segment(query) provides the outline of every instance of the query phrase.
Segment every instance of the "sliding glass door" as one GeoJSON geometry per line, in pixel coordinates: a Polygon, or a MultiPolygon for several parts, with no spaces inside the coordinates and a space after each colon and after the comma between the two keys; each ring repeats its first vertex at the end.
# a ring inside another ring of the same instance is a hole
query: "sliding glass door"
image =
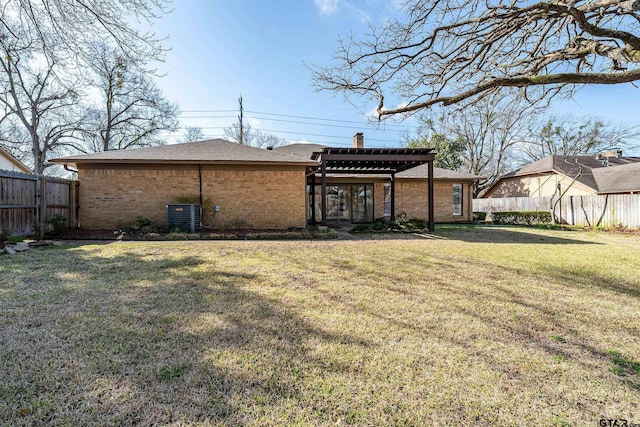
{"type": "MultiPolygon", "coordinates": [[[[373,184],[334,184],[332,185],[327,185],[327,221],[331,223],[350,223],[373,222],[373,184]]],[[[316,221],[320,222],[322,213],[321,210],[321,185],[316,185],[315,193],[316,197],[315,209],[316,211],[316,221]]],[[[311,197],[309,196],[309,205],[307,211],[307,218],[311,220],[311,197]]],[[[310,191],[310,185],[307,190],[310,191]]]]}

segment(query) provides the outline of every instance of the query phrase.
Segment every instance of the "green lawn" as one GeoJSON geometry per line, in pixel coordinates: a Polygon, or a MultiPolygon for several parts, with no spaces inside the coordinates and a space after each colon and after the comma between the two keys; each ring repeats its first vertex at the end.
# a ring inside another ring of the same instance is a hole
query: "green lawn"
{"type": "Polygon", "coordinates": [[[374,237],[350,241],[206,241],[118,243],[45,248],[0,258],[0,425],[433,425],[597,425],[600,418],[621,419],[640,424],[640,237],[593,233],[509,228],[441,227],[437,239],[421,238],[397,240],[374,237]]]}

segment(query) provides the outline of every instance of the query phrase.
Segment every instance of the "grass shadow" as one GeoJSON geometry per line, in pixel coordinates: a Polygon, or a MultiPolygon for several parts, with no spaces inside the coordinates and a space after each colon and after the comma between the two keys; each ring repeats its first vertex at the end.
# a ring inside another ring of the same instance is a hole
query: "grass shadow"
{"type": "MultiPolygon", "coordinates": [[[[477,243],[513,244],[513,243],[536,244],[571,245],[601,245],[601,243],[580,239],[579,232],[576,231],[575,239],[553,235],[554,230],[544,230],[544,232],[535,232],[540,229],[534,228],[507,226],[479,226],[475,225],[459,226],[460,225],[449,226],[443,225],[436,227],[436,235],[452,240],[458,240],[466,242],[477,243]]],[[[562,231],[558,233],[566,233],[566,231],[562,231]]]]}
{"type": "MultiPolygon", "coordinates": [[[[12,291],[11,295],[1,293],[0,342],[3,369],[0,375],[0,421],[17,420],[17,424],[117,424],[224,423],[239,425],[255,423],[247,408],[255,414],[266,411],[272,406],[287,406],[305,399],[307,371],[344,372],[352,369],[347,363],[317,351],[318,347],[371,347],[371,343],[356,336],[323,330],[277,299],[268,297],[253,289],[267,279],[255,269],[242,267],[232,270],[218,266],[215,259],[183,252],[176,246],[174,254],[162,254],[157,245],[106,252],[100,248],[68,248],[64,250],[33,252],[29,264],[14,258],[9,266],[13,283],[7,284],[8,270],[0,266],[0,291],[12,291]],[[46,264],[47,268],[33,268],[28,265],[46,264]]],[[[309,411],[299,417],[319,423],[327,421],[321,409],[309,404],[309,411]]]]}

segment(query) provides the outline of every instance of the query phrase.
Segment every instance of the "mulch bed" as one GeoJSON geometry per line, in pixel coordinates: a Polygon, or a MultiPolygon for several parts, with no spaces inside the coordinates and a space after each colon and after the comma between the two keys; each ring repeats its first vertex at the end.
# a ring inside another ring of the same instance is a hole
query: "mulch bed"
{"type": "Polygon", "coordinates": [[[198,233],[160,233],[148,230],[95,230],[73,229],[60,236],[57,236],[58,239],[79,240],[114,240],[133,241],[176,240],[205,240],[272,239],[328,239],[337,237],[336,233],[332,231],[324,232],[295,229],[287,230],[252,230],[248,229],[226,230],[220,230],[198,233]]]}

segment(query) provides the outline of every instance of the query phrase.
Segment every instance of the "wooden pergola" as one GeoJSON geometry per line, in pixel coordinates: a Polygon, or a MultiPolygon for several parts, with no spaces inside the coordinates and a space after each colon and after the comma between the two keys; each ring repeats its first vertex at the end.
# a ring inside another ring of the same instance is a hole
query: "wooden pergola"
{"type": "MultiPolygon", "coordinates": [[[[391,193],[391,220],[395,222],[395,174],[427,162],[428,166],[428,231],[433,232],[435,228],[434,213],[433,161],[435,156],[431,149],[372,148],[326,148],[321,152],[313,153],[312,159],[320,163],[319,168],[313,171],[311,175],[311,190],[312,206],[315,206],[315,196],[316,174],[319,169],[321,176],[321,210],[322,214],[321,225],[327,225],[327,174],[361,174],[390,175],[391,193]]],[[[316,224],[315,208],[312,208],[312,222],[316,224]]]]}

